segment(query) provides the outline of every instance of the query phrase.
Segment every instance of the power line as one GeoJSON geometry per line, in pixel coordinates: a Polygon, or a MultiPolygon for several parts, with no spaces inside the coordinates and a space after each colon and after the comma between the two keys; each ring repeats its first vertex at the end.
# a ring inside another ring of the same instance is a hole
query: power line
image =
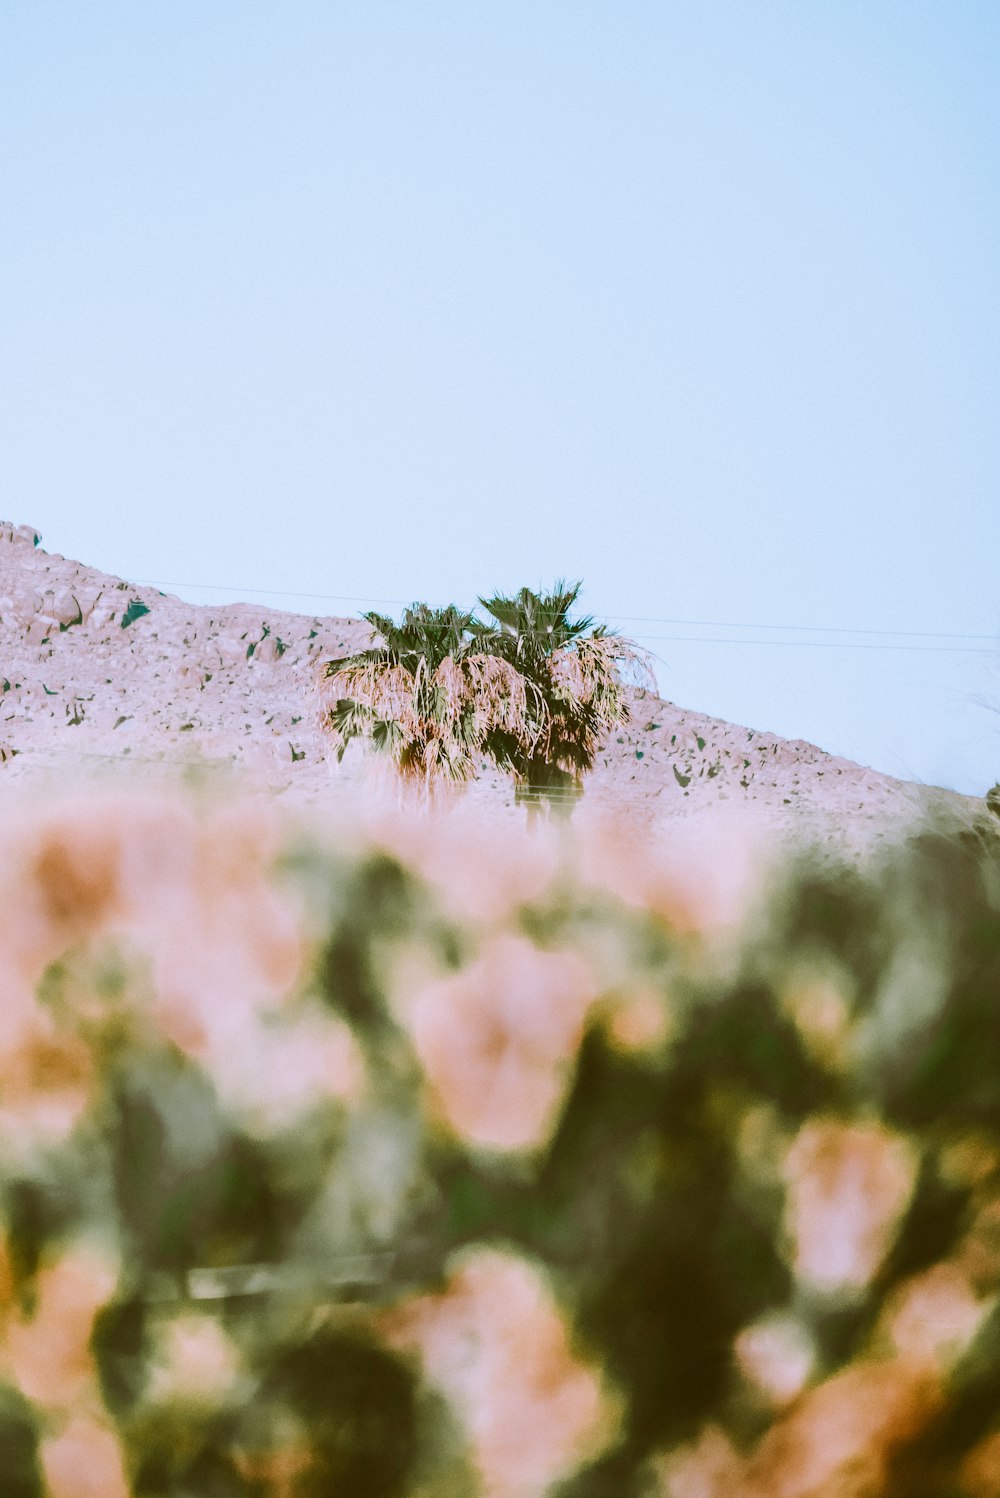
{"type": "Polygon", "coordinates": [[[699,643],[775,647],[889,651],[981,654],[996,657],[998,650],[967,646],[901,645],[887,643],[880,644],[861,642],[814,640],[769,640],[729,637],[707,637],[675,635],[638,636],[640,644],[644,638],[681,643],[699,643]]]}
{"type": "Polygon", "coordinates": [[[627,616],[610,613],[609,618],[626,622],[647,622],[679,626],[723,628],[741,628],[796,632],[852,634],[944,639],[981,640],[999,640],[1000,630],[994,634],[972,634],[931,631],[822,626],[751,623],[746,621],[712,621],[685,619],[670,619],[653,616],[627,616]]]}
{"type": "MultiPolygon", "coordinates": [[[[932,631],[877,629],[837,626],[817,626],[753,623],[746,621],[717,621],[609,614],[608,619],[624,622],[646,622],[686,628],[747,629],[804,633],[858,635],[935,640],[994,641],[994,648],[986,649],[963,646],[868,644],[862,642],[813,640],[757,640],[744,638],[677,635],[647,635],[640,638],[686,643],[738,644],[742,645],[947,652],[996,655],[997,635],[932,631]]],[[[380,598],[369,595],[341,595],[226,585],[217,583],[171,582],[161,580],[135,579],[139,585],[173,588],[188,588],[261,594],[267,596],[340,603],[379,603],[407,607],[407,601],[397,598],[380,598]]]]}

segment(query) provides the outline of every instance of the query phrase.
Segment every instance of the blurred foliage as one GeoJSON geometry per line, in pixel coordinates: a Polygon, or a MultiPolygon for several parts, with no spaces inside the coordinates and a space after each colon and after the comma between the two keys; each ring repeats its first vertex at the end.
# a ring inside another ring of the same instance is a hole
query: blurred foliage
{"type": "Polygon", "coordinates": [[[0,1492],[13,1498],[115,1497],[399,1498],[656,1498],[986,1498],[1000,1491],[1000,842],[993,825],[927,830],[861,866],[806,851],[751,873],[735,907],[666,851],[629,849],[613,834],[543,830],[494,857],[433,818],[334,835],[256,823],[256,809],[139,805],[120,798],[16,819],[2,832],[4,1029],[0,1049],[0,1492]]]}

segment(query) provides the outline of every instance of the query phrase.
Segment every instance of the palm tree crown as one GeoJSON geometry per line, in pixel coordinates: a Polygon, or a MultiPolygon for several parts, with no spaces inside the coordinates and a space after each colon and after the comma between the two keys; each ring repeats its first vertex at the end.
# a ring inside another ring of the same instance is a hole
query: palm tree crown
{"type": "Polygon", "coordinates": [[[478,648],[513,664],[534,686],[539,715],[530,734],[517,739],[500,729],[488,735],[486,746],[492,758],[515,774],[521,799],[533,800],[556,793],[562,800],[576,797],[582,790],[582,775],[592,768],[596,752],[610,730],[627,722],[629,714],[623,668],[634,667],[649,674],[636,645],[596,625],[590,616],[574,619],[569,616],[582,584],[559,581],[549,593],[537,593],[526,587],[513,596],[496,595],[478,600],[491,622],[472,621],[471,628],[478,648]]]}
{"type": "Polygon", "coordinates": [[[365,737],[391,757],[402,777],[429,785],[439,779],[473,779],[485,760],[515,777],[518,798],[536,804],[541,797],[568,802],[582,791],[582,780],[607,732],[629,720],[623,668],[646,668],[637,647],[584,617],[573,619],[570,614],[582,585],[559,582],[546,594],[523,588],[511,598],[499,594],[478,600],[488,616],[485,622],[453,606],[438,608],[418,603],[405,610],[399,623],[372,611],[363,616],[372,628],[372,644],[366,649],[324,666],[324,714],[340,760],[352,738],[365,737]]]}
{"type": "Polygon", "coordinates": [[[405,780],[422,780],[427,787],[436,779],[464,781],[476,776],[488,733],[500,731],[523,735],[529,716],[528,703],[534,689],[508,661],[472,650],[472,615],[454,607],[436,608],[420,603],[405,610],[400,623],[373,611],[362,615],[372,628],[372,646],[347,657],[327,662],[323,670],[325,718],[334,740],[338,760],[342,760],[348,744],[356,737],[369,737],[376,750],[389,754],[405,780]]]}

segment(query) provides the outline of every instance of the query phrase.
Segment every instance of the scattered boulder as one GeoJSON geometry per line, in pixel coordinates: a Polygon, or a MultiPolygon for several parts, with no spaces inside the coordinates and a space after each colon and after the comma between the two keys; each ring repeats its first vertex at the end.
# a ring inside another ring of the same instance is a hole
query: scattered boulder
{"type": "Polygon", "coordinates": [[[272,663],[280,659],[286,648],[283,642],[269,631],[256,646],[252,658],[258,662],[272,663]]]}
{"type": "Polygon", "coordinates": [[[61,587],[54,590],[48,590],[37,599],[36,612],[43,617],[49,625],[63,630],[83,623],[84,616],[80,601],[68,587],[61,587]]]}
{"type": "Polygon", "coordinates": [[[31,526],[27,525],[15,526],[12,522],[0,521],[0,543],[5,541],[12,544],[18,544],[29,545],[33,548],[39,545],[41,538],[41,533],[31,526]]]}

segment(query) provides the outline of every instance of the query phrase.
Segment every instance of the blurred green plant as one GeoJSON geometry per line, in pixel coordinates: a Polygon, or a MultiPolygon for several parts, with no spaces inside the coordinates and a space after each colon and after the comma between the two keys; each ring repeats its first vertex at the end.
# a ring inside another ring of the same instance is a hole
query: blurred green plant
{"type": "Polygon", "coordinates": [[[470,866],[444,823],[405,824],[373,844],[291,839],[277,857],[250,817],[152,812],[109,802],[0,844],[6,890],[0,972],[8,1007],[0,1065],[0,1492],[30,1498],[78,1498],[81,1471],[101,1495],[200,1495],[627,1498],[791,1494],[843,1498],[981,1498],[1000,1469],[1000,840],[992,823],[924,832],[862,869],[827,856],[790,858],[732,924],[656,851],[566,840],[539,878],[539,847],[525,840],[516,861],[470,866]]]}

